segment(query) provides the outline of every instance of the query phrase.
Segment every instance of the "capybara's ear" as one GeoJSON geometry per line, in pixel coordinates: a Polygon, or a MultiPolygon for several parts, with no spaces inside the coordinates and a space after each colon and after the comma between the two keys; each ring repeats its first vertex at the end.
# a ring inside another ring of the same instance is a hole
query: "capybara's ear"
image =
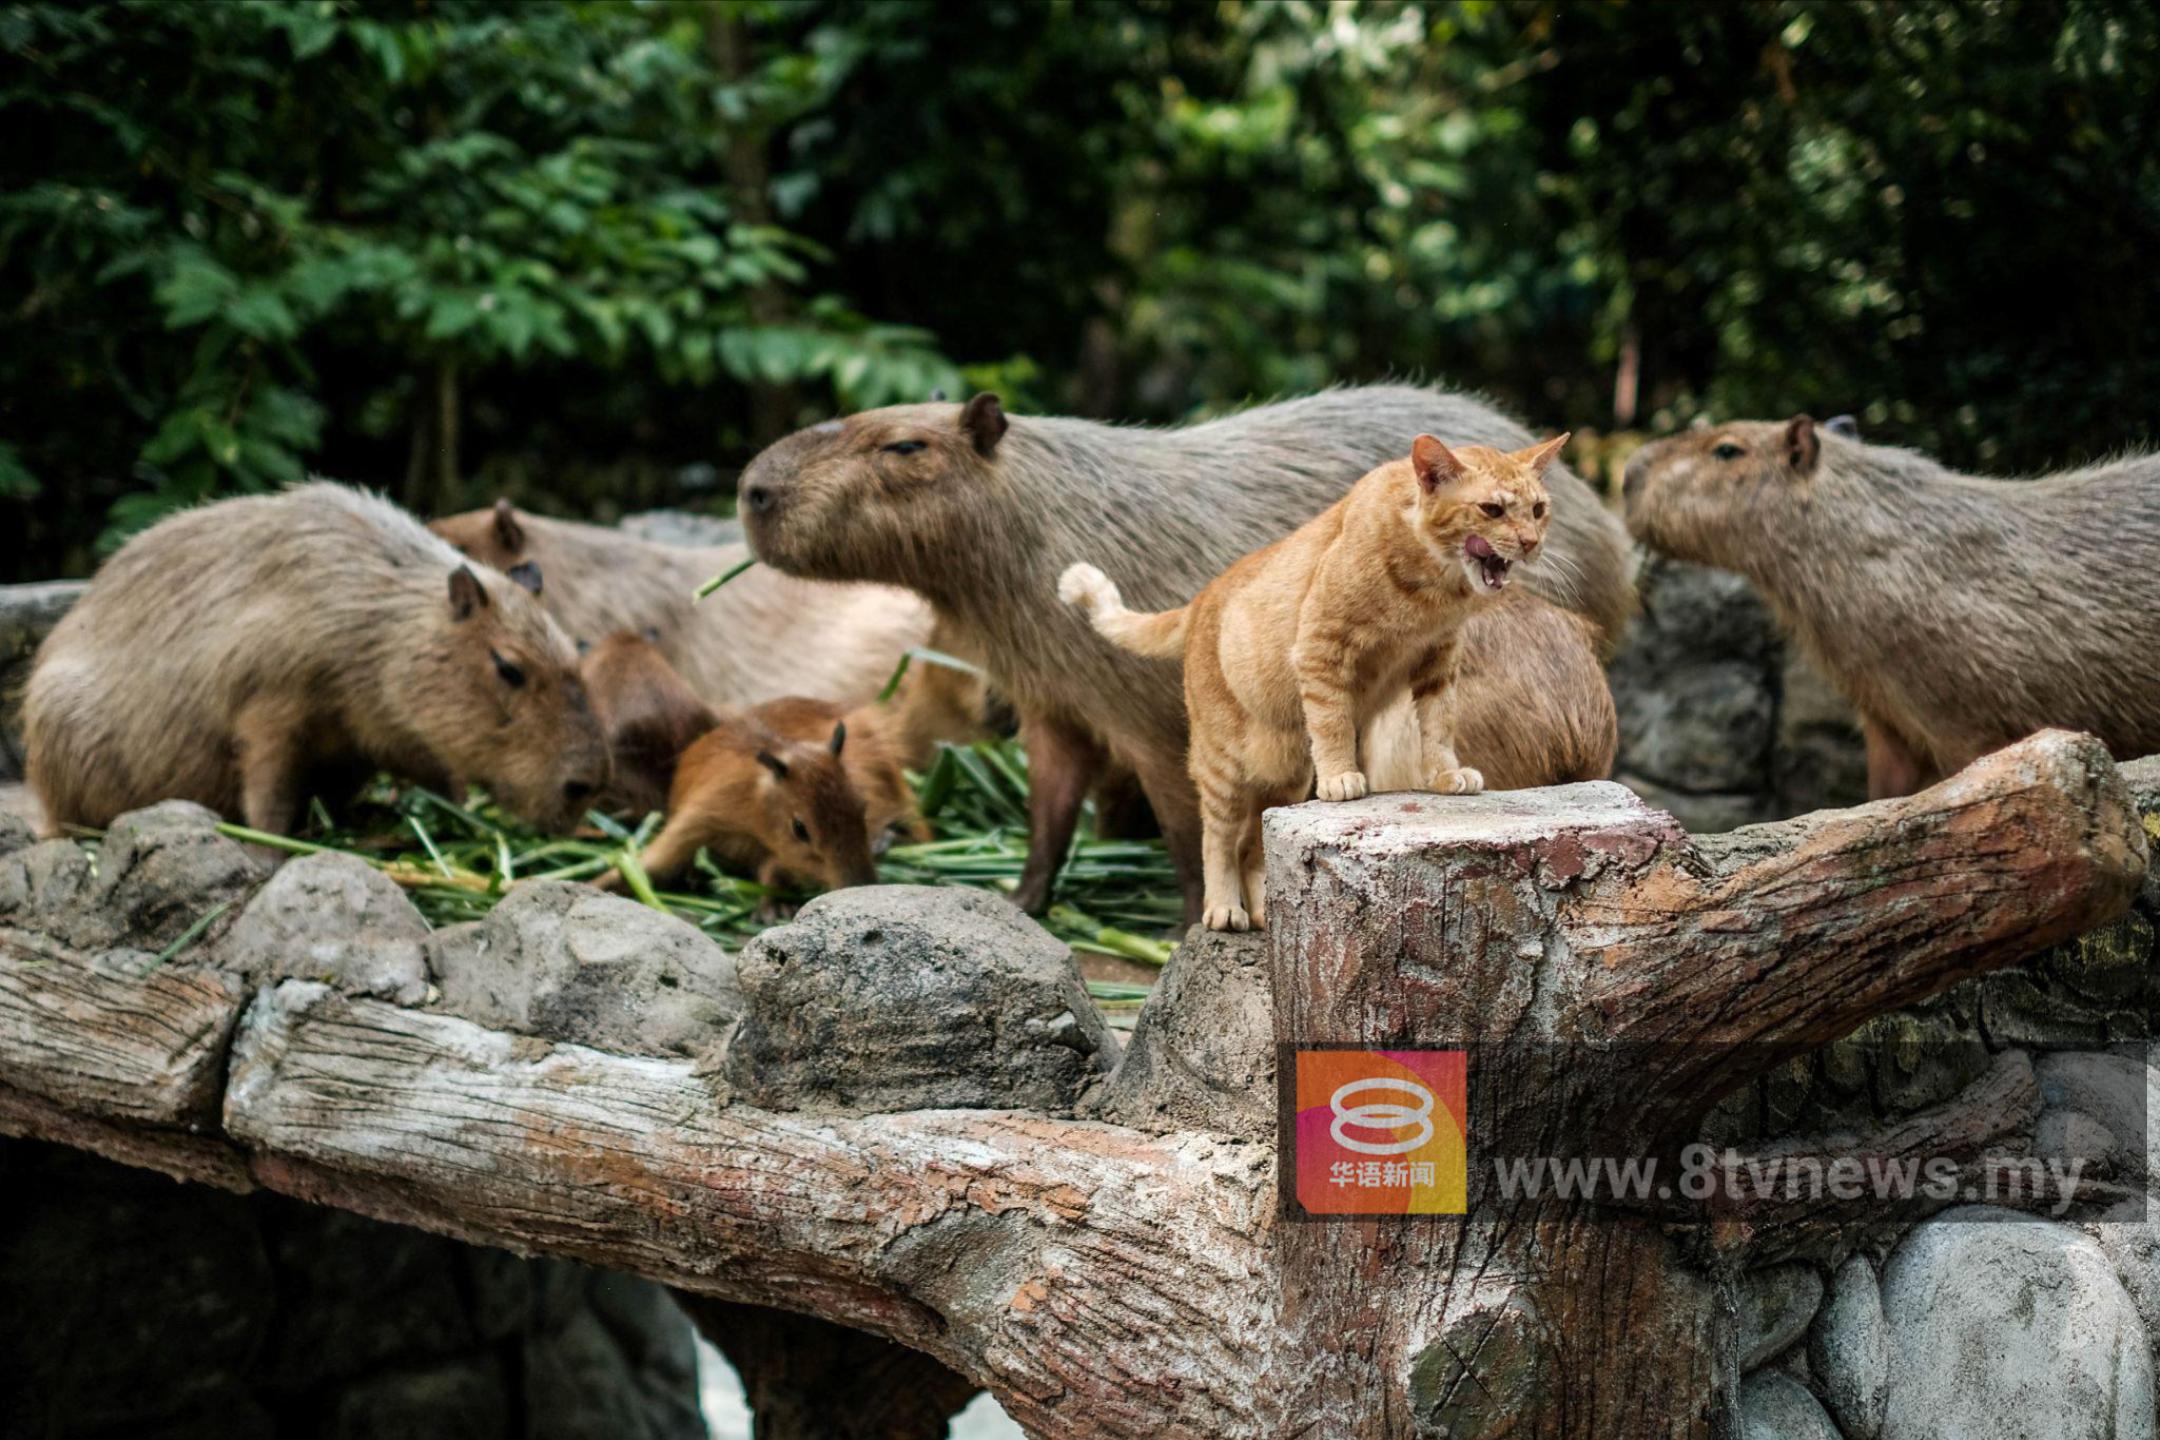
{"type": "Polygon", "coordinates": [[[1453,483],[1464,474],[1464,467],[1458,457],[1440,440],[1430,435],[1420,435],[1412,442],[1411,463],[1420,488],[1428,495],[1435,493],[1442,485],[1453,483]]]}
{"type": "Polygon", "coordinates": [[[755,760],[770,771],[776,777],[783,780],[787,778],[789,773],[787,764],[769,751],[760,749],[755,755],[755,760]]]}
{"type": "Polygon", "coordinates": [[[846,729],[844,721],[837,722],[830,741],[830,753],[836,757],[841,754],[846,738],[846,729]]]}
{"type": "Polygon", "coordinates": [[[510,567],[506,573],[508,577],[536,596],[541,595],[543,583],[541,570],[535,562],[524,561],[510,567]]]}
{"type": "Polygon", "coordinates": [[[1558,436],[1526,450],[1517,452],[1515,457],[1535,474],[1541,476],[1559,454],[1571,437],[1571,432],[1564,432],[1558,436]]]}
{"type": "Polygon", "coordinates": [[[484,587],[469,567],[460,564],[449,576],[448,593],[453,618],[458,621],[466,620],[479,610],[487,608],[490,602],[484,587]]]}
{"type": "Polygon", "coordinates": [[[1842,414],[1832,417],[1823,423],[1822,428],[1829,433],[1846,439],[1857,440],[1862,439],[1860,428],[1856,417],[1850,414],[1842,414]]]}
{"type": "Polygon", "coordinates": [[[1794,473],[1804,476],[1812,473],[1819,459],[1820,442],[1815,421],[1810,416],[1803,414],[1794,417],[1787,425],[1784,440],[1787,462],[1794,473]]]}
{"type": "Polygon", "coordinates": [[[991,456],[1009,427],[998,396],[989,392],[975,394],[965,405],[961,417],[961,426],[969,436],[976,451],[985,458],[991,456]]]}
{"type": "Polygon", "coordinates": [[[525,536],[515,508],[507,498],[498,498],[493,508],[493,522],[497,538],[505,550],[513,554],[522,552],[525,542],[525,536]]]}

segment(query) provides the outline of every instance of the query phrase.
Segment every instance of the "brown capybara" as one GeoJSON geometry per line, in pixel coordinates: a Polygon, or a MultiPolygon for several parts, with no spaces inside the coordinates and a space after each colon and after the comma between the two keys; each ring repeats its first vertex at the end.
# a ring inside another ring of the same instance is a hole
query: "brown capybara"
{"type": "Polygon", "coordinates": [[[642,853],[641,862],[656,878],[674,874],[692,861],[700,847],[743,867],[754,867],[760,883],[777,886],[791,879],[835,888],[875,882],[874,849],[887,830],[896,826],[914,838],[924,835],[884,712],[869,706],[844,715],[828,702],[788,698],[722,716],[718,725],[692,744],[678,760],[665,826],[642,853]]]}
{"type": "Polygon", "coordinates": [[[575,822],[608,779],[607,748],[580,679],[573,645],[525,586],[464,557],[383,498],[319,481],[270,496],[231,499],[173,515],[132,539],[109,560],[39,650],[26,692],[27,773],[50,826],[103,826],[125,811],[170,798],[191,799],[267,832],[289,831],[315,775],[360,764],[457,792],[474,783],[530,822],[557,829],[575,822]]]}
{"type": "Polygon", "coordinates": [[[612,777],[599,805],[609,812],[639,818],[666,807],[678,759],[691,743],[720,723],[718,714],[689,688],[648,636],[621,630],[582,650],[581,673],[606,735],[612,762],[612,777]]]}
{"type": "Polygon", "coordinates": [[[1858,710],[1868,743],[1869,793],[1877,798],[1910,793],[1992,751],[2050,725],[2088,731],[2124,759],[2160,751],[2160,455],[2133,456],[2028,481],[1964,476],[1914,452],[1866,442],[1803,417],[1709,426],[1644,446],[1626,468],[1627,523],[1644,542],[1673,556],[1736,571],[1755,583],[1783,626],[1858,710]]]}
{"type": "Polygon", "coordinates": [[[659,650],[699,697],[715,707],[736,707],[796,694],[853,705],[874,697],[888,681],[905,651],[930,640],[932,615],[918,598],[888,586],[844,586],[803,581],[760,565],[745,571],[699,602],[692,599],[700,586],[750,558],[742,544],[692,547],[660,544],[611,528],[534,516],[506,503],[437,520],[430,527],[471,557],[504,571],[535,562],[547,578],[542,601],[573,638],[595,644],[618,631],[650,633],[659,650]]]}
{"type": "MultiPolygon", "coordinates": [[[[770,446],[745,471],[740,490],[750,541],[763,561],[793,575],[902,584],[929,598],[944,628],[1020,713],[1031,778],[1030,861],[1014,899],[1030,910],[1044,907],[1090,781],[1108,754],[1135,770],[1160,821],[1186,889],[1188,911],[1197,915],[1199,823],[1185,764],[1186,722],[1177,661],[1132,656],[1097,634],[1078,610],[1047,602],[1067,565],[1093,559],[1137,609],[1181,606],[1235,559],[1287,534],[1335,502],[1371,468],[1406,452],[1417,434],[1514,450],[1535,437],[1478,400],[1412,386],[1346,387],[1179,429],[1147,429],[1041,416],[1007,419],[996,397],[879,409],[801,431],[770,446]]],[[[1589,487],[1557,464],[1547,475],[1556,512],[1539,587],[1551,599],[1588,617],[1609,649],[1633,605],[1626,536],[1589,487]]],[[[1467,629],[1465,650],[1500,665],[1531,642],[1512,606],[1467,629]]]]}

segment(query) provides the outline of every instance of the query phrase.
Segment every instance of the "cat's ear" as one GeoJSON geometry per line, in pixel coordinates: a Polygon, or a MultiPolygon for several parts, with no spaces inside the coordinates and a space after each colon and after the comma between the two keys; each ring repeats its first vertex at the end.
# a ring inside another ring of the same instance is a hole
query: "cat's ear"
{"type": "Polygon", "coordinates": [[[1816,423],[1811,416],[1800,414],[1791,419],[1785,429],[1783,443],[1787,463],[1796,475],[1805,476],[1813,472],[1819,460],[1820,444],[1816,423]]]}
{"type": "Polygon", "coordinates": [[[1410,457],[1413,470],[1421,490],[1427,495],[1435,494],[1442,486],[1454,483],[1466,473],[1466,469],[1457,456],[1441,441],[1430,435],[1420,435],[1414,440],[1410,457]]]}
{"type": "Polygon", "coordinates": [[[1530,470],[1533,475],[1541,477],[1571,438],[1571,431],[1563,433],[1536,446],[1515,453],[1514,458],[1530,470]]]}

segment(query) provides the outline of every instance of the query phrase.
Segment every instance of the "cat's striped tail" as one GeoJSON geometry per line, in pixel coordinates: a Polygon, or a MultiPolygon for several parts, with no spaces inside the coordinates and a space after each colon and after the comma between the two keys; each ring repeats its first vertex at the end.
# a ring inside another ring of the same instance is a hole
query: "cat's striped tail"
{"type": "Polygon", "coordinates": [[[1182,657],[1190,606],[1157,613],[1133,612],[1124,606],[1117,586],[1094,566],[1078,562],[1065,569],[1058,586],[1059,598],[1086,613],[1099,633],[1130,652],[1153,658],[1182,657]]]}

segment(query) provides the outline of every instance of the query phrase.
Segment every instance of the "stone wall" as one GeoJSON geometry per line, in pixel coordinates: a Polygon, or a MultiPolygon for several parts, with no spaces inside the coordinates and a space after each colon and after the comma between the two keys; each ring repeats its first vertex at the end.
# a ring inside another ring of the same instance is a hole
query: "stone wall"
{"type": "Polygon", "coordinates": [[[0,1434],[55,1440],[268,1440],[276,1436],[360,1440],[436,1436],[475,1440],[701,1440],[706,1431],[698,1409],[692,1331],[660,1287],[553,1259],[528,1260],[269,1194],[235,1195],[41,1143],[0,1139],[0,1412],[0,1434]]]}
{"type": "Polygon", "coordinates": [[[1655,557],[1644,561],[1639,573],[1641,611],[1608,668],[1621,724],[1615,777],[1654,805],[1667,809],[1695,833],[1717,833],[1743,825],[1859,802],[1867,798],[1864,749],[1851,708],[1781,635],[1766,606],[1746,580],[1726,572],[1655,557]]]}

